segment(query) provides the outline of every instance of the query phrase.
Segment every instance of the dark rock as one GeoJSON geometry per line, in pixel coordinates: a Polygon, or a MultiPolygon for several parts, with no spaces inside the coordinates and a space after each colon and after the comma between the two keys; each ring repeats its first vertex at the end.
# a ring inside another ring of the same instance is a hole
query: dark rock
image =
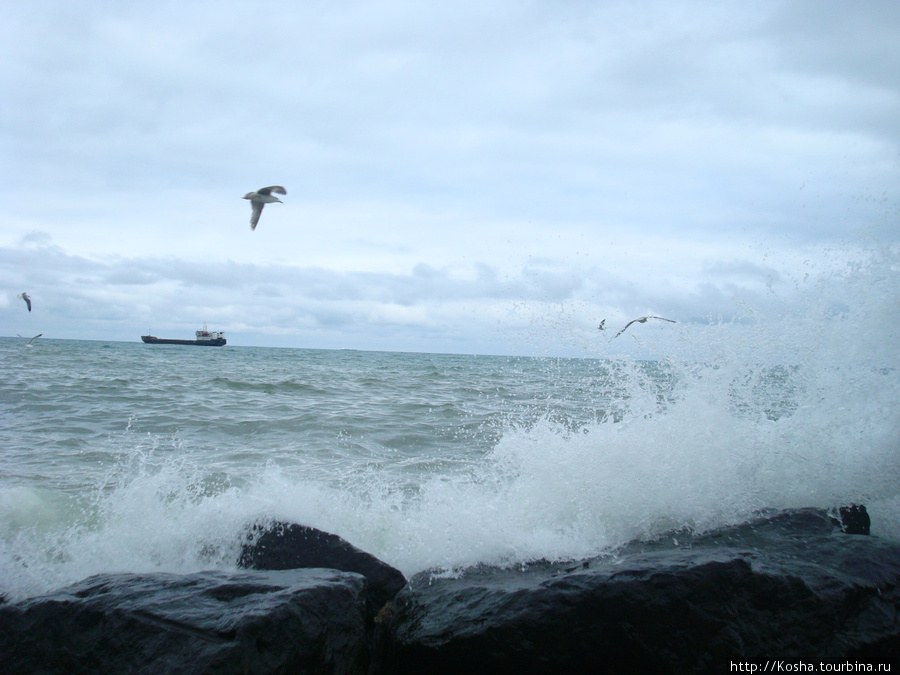
{"type": "Polygon", "coordinates": [[[616,554],[574,564],[537,563],[515,570],[484,567],[473,569],[456,578],[441,578],[425,572],[415,576],[378,617],[374,671],[389,673],[547,673],[570,672],[615,673],[648,670],[659,673],[692,672],[730,672],[738,662],[814,662],[847,660],[889,663],[900,657],[900,545],[869,537],[846,537],[835,530],[824,511],[809,509],[771,514],[755,522],[699,536],[681,532],[655,542],[629,545],[616,554]]]}
{"type": "Polygon", "coordinates": [[[870,535],[870,518],[864,505],[860,505],[852,504],[852,505],[840,507],[838,511],[839,517],[839,525],[844,533],[849,534],[853,534],[870,535]]]}
{"type": "Polygon", "coordinates": [[[869,536],[845,536],[822,510],[806,509],[768,514],[756,521],[699,535],[681,531],[651,542],[633,543],[610,555],[570,563],[537,562],[512,569],[479,566],[453,579],[422,572],[397,594],[402,575],[332,535],[289,524],[255,531],[244,551],[242,564],[291,567],[283,571],[210,572],[181,576],[168,574],[96,576],[46,597],[0,604],[0,673],[368,673],[508,673],[731,672],[741,664],[896,663],[900,657],[900,545],[869,536]],[[373,620],[368,595],[375,585],[385,597],[396,593],[373,620]],[[348,553],[357,556],[355,571],[339,571],[348,553]],[[293,569],[306,564],[319,569],[293,569]]]}
{"type": "Polygon", "coordinates": [[[365,581],[360,575],[328,570],[300,570],[288,572],[202,573],[183,576],[167,574],[138,575],[128,574],[95,576],[56,593],[24,602],[0,604],[0,672],[5,674],[26,673],[364,673],[369,660],[365,642],[365,581]]]}
{"type": "Polygon", "coordinates": [[[336,535],[298,524],[277,522],[266,528],[254,527],[251,531],[249,540],[242,548],[239,565],[246,568],[265,570],[281,570],[303,568],[326,568],[362,574],[368,582],[367,594],[373,614],[405,586],[406,580],[401,572],[358,548],[336,535]]]}

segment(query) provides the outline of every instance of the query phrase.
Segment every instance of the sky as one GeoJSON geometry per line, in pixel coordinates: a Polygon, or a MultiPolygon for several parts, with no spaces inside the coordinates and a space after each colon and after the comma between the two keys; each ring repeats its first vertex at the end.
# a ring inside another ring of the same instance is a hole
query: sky
{"type": "Polygon", "coordinates": [[[741,322],[748,313],[782,305],[804,280],[841,265],[841,255],[874,240],[895,246],[900,238],[900,3],[885,0],[627,1],[441,1],[171,2],[10,0],[0,31],[0,336],[133,341],[149,331],[160,337],[190,337],[203,324],[225,332],[230,345],[464,353],[591,356],[640,349],[641,341],[717,321],[741,322]],[[270,184],[285,186],[284,204],[267,205],[254,232],[245,193],[270,184]],[[618,341],[596,329],[602,319],[613,330],[648,312],[676,320],[634,326],[618,341]],[[33,301],[31,314],[17,296],[25,290],[33,301]]]}

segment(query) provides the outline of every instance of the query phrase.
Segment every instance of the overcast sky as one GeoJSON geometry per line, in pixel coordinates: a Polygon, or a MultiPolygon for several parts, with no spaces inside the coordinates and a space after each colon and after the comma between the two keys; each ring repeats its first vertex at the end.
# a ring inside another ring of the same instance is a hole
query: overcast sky
{"type": "MultiPolygon", "coordinates": [[[[44,333],[45,337],[136,341],[149,329],[159,337],[190,337],[202,323],[226,332],[230,344],[473,353],[550,353],[588,355],[635,344],[596,331],[601,318],[613,329],[644,313],[678,319],[678,329],[735,316],[790,294],[810,272],[820,272],[863,238],[897,241],[900,188],[900,3],[886,0],[650,2],[613,1],[293,2],[12,1],[5,3],[0,30],[0,335],[44,333]],[[286,186],[284,203],[267,206],[254,232],[245,192],[273,184],[286,186]],[[16,296],[24,290],[33,298],[31,314],[16,296]]],[[[658,321],[638,327],[649,337],[675,327],[658,321]]]]}

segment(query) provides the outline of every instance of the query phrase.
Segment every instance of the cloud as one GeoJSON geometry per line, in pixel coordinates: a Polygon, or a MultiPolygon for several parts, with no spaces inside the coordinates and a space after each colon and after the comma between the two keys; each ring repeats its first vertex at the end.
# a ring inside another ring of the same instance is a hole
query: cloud
{"type": "Polygon", "coordinates": [[[172,258],[128,258],[115,256],[93,259],[68,254],[56,245],[30,246],[22,248],[0,248],[0,273],[31,293],[36,306],[33,316],[5,311],[0,315],[0,334],[22,332],[26,320],[50,336],[87,337],[133,341],[151,325],[156,334],[190,335],[202,321],[228,333],[232,344],[403,349],[418,351],[477,351],[472,345],[495,352],[535,350],[543,343],[574,354],[590,345],[600,317],[619,323],[646,312],[677,316],[681,322],[707,322],[710,317],[734,315],[741,302],[768,307],[771,294],[792,288],[777,269],[741,259],[706,264],[705,281],[696,285],[689,270],[668,269],[662,287],[659,278],[621,278],[615,271],[581,263],[562,265],[552,259],[534,258],[514,273],[505,273],[486,263],[440,269],[422,261],[403,273],[349,271],[288,265],[257,265],[231,261],[193,262],[172,258]]]}

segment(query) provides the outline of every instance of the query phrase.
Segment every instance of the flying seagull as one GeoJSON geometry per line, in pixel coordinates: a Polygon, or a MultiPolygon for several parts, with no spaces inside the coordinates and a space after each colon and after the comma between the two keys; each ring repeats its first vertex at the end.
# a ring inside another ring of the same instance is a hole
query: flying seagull
{"type": "Polygon", "coordinates": [[[617,337],[623,333],[634,323],[645,323],[649,319],[656,319],[674,323],[677,321],[657,316],[650,315],[638,318],[631,321],[626,324],[624,328],[619,331],[614,337],[617,337]]]}
{"type": "Polygon", "coordinates": [[[22,293],[18,295],[18,297],[24,300],[27,306],[29,313],[32,309],[32,305],[30,296],[25,292],[22,293]]]}
{"type": "Polygon", "coordinates": [[[598,327],[598,330],[602,331],[605,330],[605,325],[606,319],[602,319],[598,327]]]}
{"type": "Polygon", "coordinates": [[[287,195],[285,188],[280,186],[270,186],[261,188],[254,192],[247,193],[243,198],[250,200],[252,208],[252,213],[250,222],[251,226],[251,230],[255,230],[265,204],[274,202],[283,203],[281,200],[271,194],[274,193],[282,195],[287,195]]]}
{"type": "Polygon", "coordinates": [[[24,337],[19,334],[18,335],[19,337],[24,339],[28,339],[28,342],[26,346],[30,347],[34,341],[38,338],[42,336],[42,332],[41,334],[38,334],[33,337],[29,339],[24,337]]]}

